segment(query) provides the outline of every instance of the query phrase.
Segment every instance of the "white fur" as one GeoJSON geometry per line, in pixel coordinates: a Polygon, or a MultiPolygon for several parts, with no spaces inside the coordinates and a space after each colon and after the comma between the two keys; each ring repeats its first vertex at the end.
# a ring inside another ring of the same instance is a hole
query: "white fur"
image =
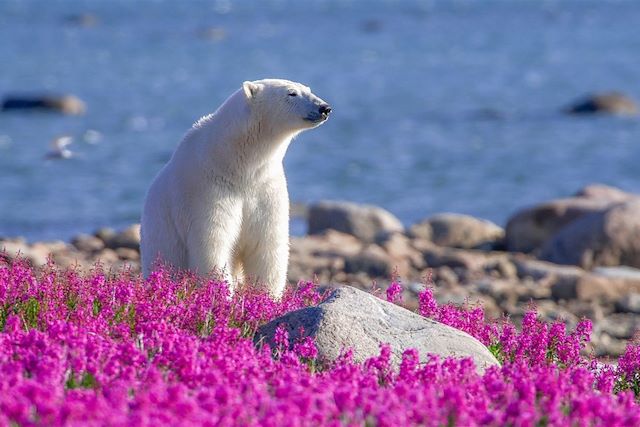
{"type": "Polygon", "coordinates": [[[279,297],[284,290],[289,256],[289,201],[282,161],[290,142],[299,132],[320,125],[327,117],[318,117],[318,108],[326,103],[311,93],[309,88],[297,83],[284,80],[270,79],[244,83],[215,113],[199,119],[188,132],[169,161],[155,178],[147,194],[142,217],[141,242],[143,273],[145,277],[149,275],[156,261],[160,260],[180,269],[190,269],[205,276],[215,270],[222,272],[231,286],[238,280],[248,280],[266,285],[272,295],[279,297]]]}

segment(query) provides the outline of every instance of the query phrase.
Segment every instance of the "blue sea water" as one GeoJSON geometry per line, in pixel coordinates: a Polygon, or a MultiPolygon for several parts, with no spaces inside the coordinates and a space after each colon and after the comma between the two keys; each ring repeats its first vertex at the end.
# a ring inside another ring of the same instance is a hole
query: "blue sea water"
{"type": "Polygon", "coordinates": [[[640,192],[640,118],[604,117],[570,117],[560,110],[589,92],[619,90],[640,101],[640,1],[524,1],[296,1],[67,1],[1,0],[0,5],[0,95],[25,92],[73,93],[85,101],[89,110],[82,116],[30,113],[0,113],[0,235],[44,239],[62,239],[106,225],[118,228],[138,220],[146,188],[193,121],[214,109],[244,81],[274,76],[303,82],[334,107],[331,119],[318,129],[300,135],[285,157],[291,200],[304,203],[322,199],[344,199],[384,206],[409,224],[439,211],[461,212],[503,223],[518,208],[552,197],[567,195],[590,182],[601,182],[640,192]],[[44,161],[50,139],[63,134],[73,135],[75,158],[63,161],[44,161]],[[70,23],[69,16],[84,13],[95,15],[96,25],[85,27],[70,23]],[[93,145],[82,139],[87,130],[98,131],[102,138],[93,145]],[[214,38],[202,34],[213,28],[214,38]]]}

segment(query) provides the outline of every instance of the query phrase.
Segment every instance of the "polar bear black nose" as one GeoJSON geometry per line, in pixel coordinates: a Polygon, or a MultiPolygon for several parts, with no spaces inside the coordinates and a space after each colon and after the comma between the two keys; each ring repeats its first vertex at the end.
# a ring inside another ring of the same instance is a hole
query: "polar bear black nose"
{"type": "Polygon", "coordinates": [[[328,115],[332,110],[330,106],[326,104],[319,106],[319,110],[320,114],[324,115],[328,115]]]}

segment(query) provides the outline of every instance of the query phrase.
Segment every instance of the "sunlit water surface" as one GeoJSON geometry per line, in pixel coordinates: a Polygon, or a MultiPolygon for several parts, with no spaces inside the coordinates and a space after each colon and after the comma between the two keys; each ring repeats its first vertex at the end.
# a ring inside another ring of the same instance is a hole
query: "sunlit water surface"
{"type": "MultiPolygon", "coordinates": [[[[0,94],[29,91],[76,94],[88,104],[87,115],[75,117],[36,113],[0,113],[0,236],[23,235],[30,239],[63,239],[104,226],[120,227],[138,220],[146,188],[192,122],[215,108],[245,80],[278,77],[304,82],[333,106],[330,122],[294,140],[285,160],[291,200],[306,203],[322,199],[344,199],[384,206],[409,224],[436,212],[451,211],[484,217],[502,224],[514,210],[547,198],[570,194],[586,183],[603,182],[634,191],[640,190],[640,120],[634,118],[565,116],[561,111],[568,103],[591,91],[620,90],[639,100],[640,40],[640,1],[489,1],[476,2],[346,1],[208,2],[184,1],[5,1],[0,2],[0,94]],[[77,157],[66,161],[44,161],[50,139],[61,134],[74,135],[77,157]],[[97,16],[97,25],[85,28],[68,22],[68,16],[88,12],[97,16]],[[82,138],[87,130],[99,131],[101,139],[92,145],[82,138]]],[[[293,226],[295,233],[304,232],[300,221],[293,226]]]]}

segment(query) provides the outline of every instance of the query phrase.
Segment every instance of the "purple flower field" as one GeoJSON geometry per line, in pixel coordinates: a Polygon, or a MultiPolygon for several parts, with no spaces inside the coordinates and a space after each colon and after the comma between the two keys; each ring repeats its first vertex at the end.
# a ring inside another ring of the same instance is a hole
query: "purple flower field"
{"type": "MultiPolygon", "coordinates": [[[[277,302],[258,292],[244,289],[230,298],[225,284],[216,280],[206,281],[187,275],[176,276],[161,268],[145,281],[127,271],[107,276],[98,269],[89,274],[60,270],[51,265],[35,270],[20,262],[0,265],[0,425],[258,425],[275,426],[342,425],[390,426],[411,425],[444,426],[640,425],[640,407],[635,396],[640,393],[640,346],[630,345],[616,366],[599,363],[580,354],[589,339],[591,323],[584,319],[573,332],[566,332],[563,323],[544,324],[532,310],[525,316],[521,333],[506,319],[487,321],[482,309],[437,304],[429,288],[420,295],[420,314],[468,332],[487,345],[503,364],[479,376],[470,360],[432,359],[420,365],[416,352],[408,349],[398,370],[391,369],[389,348],[381,344],[380,355],[362,364],[352,363],[349,352],[329,366],[317,362],[314,341],[307,339],[290,347],[283,328],[278,336],[279,347],[255,349],[252,338],[258,326],[286,312],[318,303],[323,297],[312,283],[301,283],[277,302]]],[[[397,302],[401,294],[400,284],[394,283],[387,292],[387,299],[397,302]]]]}

